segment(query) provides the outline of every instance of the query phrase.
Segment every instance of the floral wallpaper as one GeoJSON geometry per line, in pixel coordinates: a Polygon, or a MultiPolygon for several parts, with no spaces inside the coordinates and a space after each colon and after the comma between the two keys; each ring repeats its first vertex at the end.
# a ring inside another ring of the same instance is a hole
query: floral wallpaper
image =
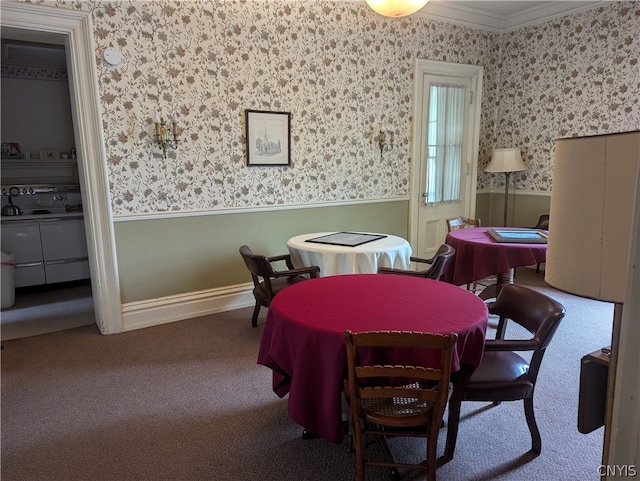
{"type": "Polygon", "coordinates": [[[478,189],[499,187],[502,177],[483,173],[493,147],[520,145],[531,170],[516,177],[517,190],[550,190],[554,139],[560,137],[640,129],[638,58],[640,35],[640,2],[619,2],[504,34],[455,25],[417,16],[389,20],[376,14],[363,2],[309,1],[302,0],[80,1],[58,0],[50,3],[59,7],[84,9],[92,12],[112,205],[115,216],[149,212],[186,211],[408,196],[414,59],[419,58],[484,66],[484,82],[478,189]],[[244,146],[244,111],[248,109],[291,112],[291,167],[246,167],[244,146]],[[180,116],[181,142],[176,150],[169,150],[166,160],[152,141],[152,119],[158,111],[166,118],[176,111],[180,116]],[[395,131],[395,149],[381,155],[371,135],[382,127],[395,131]],[[102,60],[102,53],[109,45],[121,50],[123,62],[114,68],[102,60]]]}
{"type": "MultiPolygon", "coordinates": [[[[640,2],[611,2],[603,6],[503,34],[501,40],[501,75],[498,90],[497,118],[493,134],[496,147],[520,146],[529,170],[511,177],[515,189],[533,191],[551,191],[551,186],[555,140],[561,138],[640,130],[640,2]]],[[[482,174],[477,187],[504,186],[504,175],[482,174]]],[[[489,149],[481,158],[480,172],[487,165],[491,154],[489,149]]]]}

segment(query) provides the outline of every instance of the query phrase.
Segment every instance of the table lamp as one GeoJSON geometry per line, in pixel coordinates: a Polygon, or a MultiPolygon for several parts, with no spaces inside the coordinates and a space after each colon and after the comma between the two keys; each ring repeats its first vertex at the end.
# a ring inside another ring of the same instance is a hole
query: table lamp
{"type": "MultiPolygon", "coordinates": [[[[553,174],[545,280],[552,287],[579,296],[614,303],[613,327],[607,399],[607,405],[611,405],[613,389],[623,305],[628,282],[630,251],[640,156],[640,132],[625,133],[556,140],[553,174]]],[[[605,427],[605,459],[607,454],[609,430],[605,427]]],[[[606,419],[611,419],[609,409],[606,419]]]]}
{"type": "Polygon", "coordinates": [[[505,173],[505,189],[504,212],[503,226],[507,227],[508,199],[509,181],[511,172],[528,170],[522,159],[520,149],[518,148],[505,148],[503,149],[494,149],[492,155],[489,165],[485,168],[485,172],[501,172],[505,173]]]}

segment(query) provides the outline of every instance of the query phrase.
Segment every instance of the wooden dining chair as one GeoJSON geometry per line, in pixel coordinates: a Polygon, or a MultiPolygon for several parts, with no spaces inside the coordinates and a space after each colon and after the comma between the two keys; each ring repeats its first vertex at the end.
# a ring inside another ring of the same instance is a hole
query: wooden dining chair
{"type": "MultiPolygon", "coordinates": [[[[468,228],[481,227],[481,218],[473,218],[462,216],[446,219],[447,229],[448,233],[458,229],[464,228],[468,228]]],[[[475,281],[467,284],[467,290],[473,291],[474,293],[477,291],[478,283],[479,282],[475,281]]]]}
{"type": "Polygon", "coordinates": [[[431,258],[427,259],[411,256],[410,261],[418,263],[424,263],[430,265],[429,269],[421,270],[408,270],[383,267],[378,268],[377,273],[382,274],[391,274],[408,275],[427,278],[436,280],[440,280],[450,262],[455,254],[455,249],[447,244],[443,244],[439,248],[435,255],[431,258]]]}
{"type": "Polygon", "coordinates": [[[460,217],[450,218],[446,220],[448,232],[461,228],[474,227],[481,227],[481,219],[477,218],[472,218],[461,216],[460,217]]]}
{"type": "Polygon", "coordinates": [[[365,466],[370,465],[391,467],[397,475],[397,468],[426,470],[428,481],[436,481],[436,448],[443,415],[448,398],[453,350],[457,340],[457,334],[453,333],[447,335],[401,331],[379,331],[354,333],[348,330],[344,334],[349,375],[345,383],[344,393],[350,407],[349,426],[355,448],[357,463],[356,481],[365,481],[365,466]],[[396,461],[385,438],[399,436],[427,438],[426,453],[426,463],[414,464],[396,461]],[[424,352],[424,362],[407,365],[386,357],[372,359],[371,349],[393,349],[394,356],[398,354],[398,350],[405,351],[418,349],[424,352]],[[385,459],[365,460],[366,436],[374,436],[381,444],[385,459]]]}
{"type": "Polygon", "coordinates": [[[444,459],[449,461],[453,458],[457,436],[462,401],[486,401],[498,405],[504,401],[512,401],[523,400],[525,416],[532,440],[532,452],[537,455],[541,452],[541,438],[534,414],[534,392],[538,375],[545,352],[565,314],[565,308],[552,298],[531,289],[514,284],[510,284],[503,287],[495,301],[489,305],[489,313],[500,316],[495,340],[486,340],[484,353],[480,366],[471,373],[466,383],[454,382],[454,389],[449,403],[448,428],[444,459]],[[511,320],[530,333],[530,338],[505,340],[508,320],[511,320]],[[517,352],[530,352],[524,358],[517,352]]]}
{"type": "Polygon", "coordinates": [[[319,266],[314,266],[298,268],[294,268],[289,254],[267,257],[262,255],[254,254],[247,245],[243,245],[238,249],[246,265],[250,272],[254,286],[253,293],[256,302],[252,318],[252,326],[257,328],[257,320],[261,306],[269,307],[270,303],[277,293],[290,285],[313,278],[317,277],[320,270],[319,266]],[[275,262],[283,262],[287,265],[287,270],[276,270],[273,265],[275,262]]]}

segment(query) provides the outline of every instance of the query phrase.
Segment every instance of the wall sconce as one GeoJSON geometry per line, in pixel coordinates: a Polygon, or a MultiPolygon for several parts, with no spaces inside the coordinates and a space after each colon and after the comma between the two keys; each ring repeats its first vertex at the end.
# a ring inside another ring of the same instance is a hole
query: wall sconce
{"type": "Polygon", "coordinates": [[[392,150],[394,146],[395,140],[395,132],[387,130],[380,130],[376,138],[379,146],[381,157],[383,156],[383,152],[392,150]]]}
{"type": "Polygon", "coordinates": [[[176,150],[179,142],[178,135],[178,115],[174,113],[171,119],[171,125],[166,124],[160,113],[157,113],[154,118],[155,130],[155,138],[158,144],[162,149],[165,160],[168,146],[176,150]]]}

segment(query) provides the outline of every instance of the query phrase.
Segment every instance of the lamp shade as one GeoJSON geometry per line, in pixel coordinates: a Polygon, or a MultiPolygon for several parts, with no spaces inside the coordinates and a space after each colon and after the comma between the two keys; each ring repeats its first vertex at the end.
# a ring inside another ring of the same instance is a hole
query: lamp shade
{"type": "Polygon", "coordinates": [[[588,137],[561,139],[556,142],[552,187],[548,244],[545,275],[545,281],[553,287],[580,296],[615,303],[623,303],[626,289],[636,184],[640,160],[640,132],[625,133],[588,137]]]}
{"type": "Polygon", "coordinates": [[[485,168],[485,172],[511,172],[528,170],[522,159],[520,148],[505,148],[503,149],[494,149],[492,155],[489,165],[485,168]]]}
{"type": "Polygon", "coordinates": [[[381,15],[388,17],[403,17],[415,13],[427,4],[429,0],[366,0],[366,1],[370,8],[381,15]]]}

